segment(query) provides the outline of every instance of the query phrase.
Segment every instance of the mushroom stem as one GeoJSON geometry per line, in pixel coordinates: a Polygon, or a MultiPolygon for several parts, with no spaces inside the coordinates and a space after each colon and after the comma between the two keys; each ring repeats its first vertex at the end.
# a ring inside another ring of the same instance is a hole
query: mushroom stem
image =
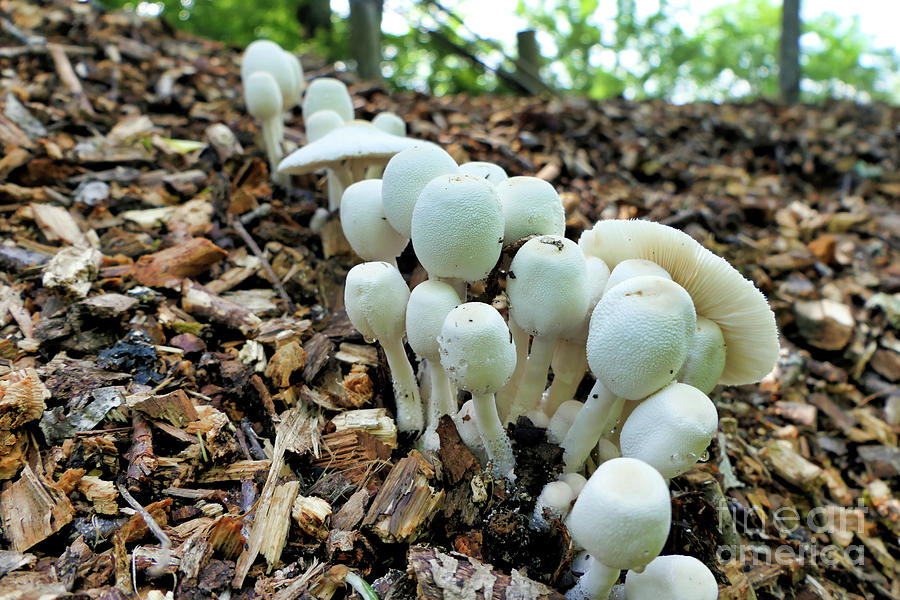
{"type": "Polygon", "coordinates": [[[532,340],[531,347],[519,385],[512,405],[506,418],[507,422],[515,421],[520,415],[527,414],[539,404],[544,390],[546,386],[547,376],[557,340],[558,338],[544,335],[535,335],[532,340]]]}
{"type": "Polygon", "coordinates": [[[473,394],[476,420],[480,434],[495,475],[504,477],[510,481],[515,480],[514,467],[515,462],[511,443],[498,416],[494,394],[473,394]]]}
{"type": "Polygon", "coordinates": [[[396,407],[397,426],[400,431],[409,432],[418,432],[422,430],[424,425],[424,414],[413,369],[408,359],[401,340],[397,339],[380,339],[388,364],[392,376],[396,407]]]}
{"type": "Polygon", "coordinates": [[[507,416],[514,400],[524,371],[527,358],[530,338],[529,334],[516,324],[513,319],[509,319],[508,324],[516,349],[517,360],[515,369],[509,381],[496,395],[496,400],[498,412],[505,423],[507,421],[507,416]]]}
{"type": "Polygon", "coordinates": [[[442,415],[455,415],[457,411],[457,403],[449,377],[439,362],[428,360],[427,365],[431,386],[431,395],[429,400],[427,420],[427,432],[435,431],[442,415]]]}
{"type": "Polygon", "coordinates": [[[330,213],[338,210],[340,206],[343,193],[345,188],[338,176],[337,177],[332,169],[326,169],[327,179],[327,183],[328,205],[330,213]]]}
{"type": "Polygon", "coordinates": [[[549,416],[553,416],[561,403],[573,398],[587,369],[587,361],[584,340],[577,341],[561,340],[557,346],[551,362],[553,369],[554,377],[548,390],[543,411],[549,416]]]}
{"type": "Polygon", "coordinates": [[[575,586],[566,593],[567,600],[606,600],[619,575],[620,570],[610,568],[594,558],[589,556],[587,571],[580,577],[575,586]]]}
{"type": "Polygon", "coordinates": [[[269,163],[270,172],[274,180],[283,184],[287,176],[279,173],[277,169],[282,153],[279,140],[280,118],[280,114],[271,119],[264,119],[262,125],[262,131],[263,141],[269,163]]]}
{"type": "Polygon", "coordinates": [[[563,457],[566,471],[571,472],[578,471],[600,438],[612,427],[622,410],[625,400],[614,395],[597,379],[584,405],[560,445],[564,451],[563,457]]]}

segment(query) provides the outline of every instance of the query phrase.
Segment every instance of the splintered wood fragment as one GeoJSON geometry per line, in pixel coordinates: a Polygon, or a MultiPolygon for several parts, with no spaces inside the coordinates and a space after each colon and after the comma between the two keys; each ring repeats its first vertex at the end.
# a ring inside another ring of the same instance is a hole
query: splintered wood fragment
{"type": "Polygon", "coordinates": [[[132,443],[126,455],[129,463],[125,474],[129,489],[133,491],[139,490],[148,480],[150,475],[157,467],[157,458],[154,452],[152,433],[145,419],[139,413],[134,413],[132,420],[132,443]]]}
{"type": "Polygon", "coordinates": [[[209,529],[208,540],[212,548],[220,554],[224,559],[231,560],[236,559],[242,550],[246,540],[242,533],[243,521],[227,515],[223,515],[215,520],[209,529]]]}
{"type": "Polygon", "coordinates": [[[75,246],[84,246],[89,243],[86,237],[75,220],[66,209],[48,204],[31,203],[29,207],[35,220],[48,242],[53,243],[61,240],[67,244],[75,246]]]}
{"type": "Polygon", "coordinates": [[[0,380],[0,430],[9,431],[41,417],[43,412],[46,408],[45,400],[50,398],[51,394],[41,381],[36,371],[32,368],[28,368],[11,372],[0,380]]]}
{"type": "Polygon", "coordinates": [[[461,554],[447,554],[432,548],[414,546],[408,552],[408,571],[415,576],[417,584],[417,597],[426,600],[452,600],[464,598],[472,600],[564,600],[565,597],[545,585],[527,578],[517,570],[513,570],[510,576],[494,569],[489,565],[461,554]]]}
{"type": "MultiPolygon", "coordinates": [[[[135,513],[129,519],[116,533],[114,537],[121,540],[125,544],[132,543],[140,540],[150,532],[149,527],[140,513],[135,513]]],[[[146,506],[145,510],[160,527],[165,527],[168,521],[168,513],[173,502],[173,498],[167,498],[160,501],[152,503],[146,506]]]]}
{"type": "Polygon", "coordinates": [[[228,254],[206,238],[193,238],[177,245],[149,255],[141,256],[135,264],[131,267],[130,274],[143,285],[176,288],[181,284],[183,279],[194,277],[208,270],[209,267],[225,258],[228,254]]]}
{"type": "Polygon", "coordinates": [[[113,482],[104,480],[95,476],[82,476],[78,482],[77,487],[78,491],[82,493],[88,501],[92,502],[96,511],[101,514],[112,515],[117,514],[119,509],[117,501],[119,495],[113,482]]]}
{"type": "Polygon", "coordinates": [[[298,495],[294,501],[292,508],[291,515],[303,532],[319,540],[324,540],[328,534],[327,522],[332,512],[331,505],[322,498],[298,495]]]}
{"type": "Polygon", "coordinates": [[[13,549],[20,552],[26,550],[56,532],[72,520],[74,512],[74,508],[64,493],[52,483],[33,471],[29,465],[25,464],[18,480],[10,484],[6,484],[0,496],[0,516],[6,537],[12,544],[13,549]]]}
{"type": "Polygon", "coordinates": [[[786,481],[806,491],[810,491],[823,484],[825,480],[823,469],[812,463],[796,452],[790,442],[786,440],[772,440],[758,453],[765,464],[786,481]]]}
{"type": "Polygon", "coordinates": [[[411,542],[425,533],[426,526],[441,507],[446,493],[442,490],[436,491],[427,483],[434,475],[433,468],[418,451],[412,450],[407,457],[403,458],[393,467],[372,503],[362,524],[370,527],[384,542],[411,542]]]}
{"type": "Polygon", "coordinates": [[[262,322],[257,316],[245,308],[224,299],[214,294],[202,286],[185,278],[182,285],[182,306],[187,313],[222,324],[249,336],[253,334],[262,322]]]}
{"type": "Polygon", "coordinates": [[[343,400],[343,404],[358,408],[371,400],[374,394],[374,385],[367,372],[367,366],[356,364],[351,367],[351,371],[345,375],[340,383],[339,396],[343,400]]]}
{"type": "Polygon", "coordinates": [[[396,424],[388,415],[385,408],[375,408],[346,411],[335,416],[332,421],[336,431],[340,431],[348,429],[355,429],[362,430],[377,438],[392,448],[397,448],[397,431],[396,424]]]}
{"type": "Polygon", "coordinates": [[[361,480],[372,466],[390,458],[392,448],[365,431],[354,429],[333,432],[322,436],[323,453],[321,457],[313,461],[313,465],[332,471],[340,472],[347,478],[356,483],[361,480]]]}
{"type": "Polygon", "coordinates": [[[214,467],[200,477],[200,481],[204,483],[208,483],[230,481],[239,481],[245,478],[253,479],[256,475],[262,471],[268,471],[272,465],[272,460],[242,460],[223,466],[214,467]]]}
{"type": "Polygon", "coordinates": [[[193,403],[184,391],[179,389],[165,395],[155,395],[142,398],[130,395],[126,400],[128,405],[153,419],[164,420],[177,427],[183,427],[199,418],[193,403]]]}
{"type": "Polygon", "coordinates": [[[304,349],[297,340],[293,340],[280,346],[269,361],[266,367],[265,375],[270,378],[276,387],[284,389],[291,386],[291,377],[294,373],[303,369],[307,355],[304,349]]]}
{"type": "Polygon", "coordinates": [[[316,333],[309,340],[304,343],[303,347],[306,353],[306,357],[305,364],[303,368],[303,378],[306,382],[311,383],[328,361],[334,351],[334,344],[329,337],[321,333],[316,333]]]}
{"type": "Polygon", "coordinates": [[[285,544],[290,526],[292,507],[299,490],[299,481],[290,481],[277,486],[270,500],[263,510],[257,509],[254,521],[254,530],[258,527],[264,530],[262,544],[259,551],[266,559],[269,571],[274,567],[279,560],[285,544]]]}
{"type": "Polygon", "coordinates": [[[378,366],[378,351],[376,347],[371,345],[364,345],[344,342],[340,344],[338,352],[335,354],[335,358],[340,361],[352,364],[360,364],[370,366],[378,366]]]}

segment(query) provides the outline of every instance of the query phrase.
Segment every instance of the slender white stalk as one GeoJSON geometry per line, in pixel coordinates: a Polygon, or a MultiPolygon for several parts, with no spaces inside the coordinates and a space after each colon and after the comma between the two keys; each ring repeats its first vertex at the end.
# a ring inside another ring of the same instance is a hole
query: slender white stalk
{"type": "Polygon", "coordinates": [[[402,341],[398,339],[379,339],[385,354],[392,377],[396,406],[397,427],[400,431],[409,432],[421,432],[424,426],[424,415],[420,396],[414,372],[403,347],[402,341]]]}
{"type": "Polygon", "coordinates": [[[504,477],[510,481],[514,481],[515,477],[514,468],[515,462],[511,443],[497,413],[494,394],[473,395],[476,418],[480,434],[493,469],[494,474],[504,477]]]}
{"type": "Polygon", "coordinates": [[[516,350],[516,356],[517,360],[515,369],[509,381],[496,395],[497,410],[503,422],[509,422],[507,416],[514,400],[520,382],[525,369],[526,360],[528,355],[530,336],[510,318],[508,321],[508,326],[511,333],[516,350]]]}
{"type": "Polygon", "coordinates": [[[554,377],[548,390],[543,410],[549,417],[553,416],[561,403],[573,398],[587,369],[587,361],[585,349],[585,340],[576,341],[561,340],[557,345],[551,364],[553,369],[554,377]]]}
{"type": "Polygon", "coordinates": [[[618,578],[620,571],[608,567],[590,556],[587,570],[578,580],[575,586],[566,593],[567,600],[607,600],[613,586],[618,578]]]}
{"type": "Polygon", "coordinates": [[[426,439],[436,430],[440,418],[444,415],[454,416],[458,410],[452,386],[446,372],[438,362],[428,360],[426,364],[430,381],[430,396],[427,409],[427,418],[426,439]]]}
{"type": "Polygon", "coordinates": [[[280,161],[282,153],[280,145],[280,139],[278,136],[279,123],[280,115],[272,119],[264,119],[262,125],[262,133],[264,145],[269,163],[270,171],[273,180],[281,182],[285,179],[285,176],[279,174],[277,168],[280,161]]]}
{"type": "Polygon", "coordinates": [[[583,407],[560,445],[564,451],[563,457],[566,471],[571,472],[578,471],[600,438],[612,427],[622,410],[624,400],[615,396],[598,380],[594,385],[583,407]]]}
{"type": "Polygon", "coordinates": [[[342,196],[344,191],[344,187],[340,180],[331,169],[326,169],[327,183],[328,204],[330,213],[338,210],[340,206],[342,196]]]}
{"type": "Polygon", "coordinates": [[[535,335],[532,340],[531,348],[526,361],[525,368],[518,386],[515,398],[506,418],[508,422],[514,421],[521,415],[526,414],[535,408],[539,404],[546,385],[549,367],[552,359],[557,338],[543,335],[535,335]]]}

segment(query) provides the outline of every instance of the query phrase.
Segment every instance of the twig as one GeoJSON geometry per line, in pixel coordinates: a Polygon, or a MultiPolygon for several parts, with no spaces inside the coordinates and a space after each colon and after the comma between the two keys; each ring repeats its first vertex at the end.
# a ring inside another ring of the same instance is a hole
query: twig
{"type": "Polygon", "coordinates": [[[171,562],[171,540],[158,524],[148,511],[136,500],[131,495],[121,482],[117,482],[117,488],[123,498],[134,510],[140,514],[148,528],[160,543],[160,555],[165,558],[161,563],[148,570],[151,575],[157,576],[163,572],[171,562]]]}
{"type": "Polygon", "coordinates": [[[296,311],[296,306],[293,301],[289,297],[280,280],[275,274],[270,264],[259,247],[244,227],[240,220],[233,217],[229,217],[229,223],[233,229],[237,232],[256,257],[260,259],[262,265],[279,295],[285,303],[289,313],[292,314],[296,311]]]}
{"type": "Polygon", "coordinates": [[[82,110],[91,115],[95,115],[95,113],[77,75],[74,70],[65,51],[62,46],[52,43],[45,44],[49,52],[54,61],[59,77],[69,90],[77,96],[82,110]]]}

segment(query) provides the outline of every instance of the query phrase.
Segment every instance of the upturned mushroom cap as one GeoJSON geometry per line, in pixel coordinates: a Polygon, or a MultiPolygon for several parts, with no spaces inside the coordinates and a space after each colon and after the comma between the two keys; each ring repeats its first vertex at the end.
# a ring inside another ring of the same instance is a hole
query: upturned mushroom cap
{"type": "Polygon", "coordinates": [[[346,312],[354,327],[365,337],[371,339],[402,337],[404,333],[406,308],[410,293],[408,286],[397,268],[385,262],[366,262],[352,267],[346,276],[344,299],[346,312]]]}
{"type": "Polygon", "coordinates": [[[254,117],[264,120],[273,119],[281,113],[283,106],[281,92],[275,79],[268,72],[261,71],[250,74],[244,81],[244,97],[248,112],[254,117]]]}
{"type": "Polygon", "coordinates": [[[588,309],[587,268],[584,256],[575,242],[556,235],[543,235],[525,242],[511,261],[507,283],[507,294],[509,298],[511,318],[525,331],[533,335],[565,337],[582,326],[588,309]]]}
{"type": "Polygon", "coordinates": [[[481,161],[472,161],[459,165],[459,173],[465,174],[484,179],[495,186],[509,178],[506,172],[502,167],[494,163],[481,161]]]}
{"type": "Polygon", "coordinates": [[[563,236],[565,229],[565,213],[558,194],[551,184],[544,180],[534,177],[519,176],[506,179],[496,184],[497,193],[503,207],[505,225],[504,232],[504,245],[510,245],[523,238],[532,235],[548,235],[563,236]]]}
{"type": "Polygon", "coordinates": [[[615,458],[600,465],[590,478],[579,495],[567,519],[567,528],[574,541],[583,547],[596,559],[608,567],[618,569],[641,569],[660,553],[668,536],[671,518],[671,505],[668,487],[661,475],[649,465],[634,458],[615,458]]]}
{"type": "Polygon", "coordinates": [[[609,289],[629,278],[638,276],[653,275],[662,277],[668,279],[672,279],[669,273],[664,269],[652,261],[640,259],[627,259],[616,265],[612,270],[607,281],[605,289],[609,289]]]}
{"type": "Polygon", "coordinates": [[[669,479],[683,473],[696,463],[709,444],[717,428],[718,418],[716,407],[708,397],[698,389],[684,383],[673,383],[652,395],[636,406],[623,425],[620,437],[620,444],[623,456],[641,459],[658,470],[665,478],[669,479]]]}
{"type": "Polygon", "coordinates": [[[498,311],[491,305],[478,302],[469,302],[457,306],[447,314],[438,340],[441,364],[457,386],[477,396],[494,393],[504,385],[512,375],[516,362],[515,346],[506,323],[498,311]]]}
{"type": "Polygon", "coordinates": [[[432,361],[440,361],[440,350],[438,342],[442,327],[448,313],[454,308],[461,304],[461,300],[453,287],[446,283],[434,280],[426,280],[415,287],[411,292],[407,307],[406,320],[407,340],[417,356],[432,361]]]}
{"type": "Polygon", "coordinates": [[[275,80],[282,98],[282,105],[286,108],[294,105],[299,99],[303,81],[301,72],[298,79],[296,67],[290,55],[285,52],[277,43],[269,40],[256,40],[248,45],[242,57],[241,70],[241,78],[245,85],[251,75],[260,72],[269,73],[275,80]]]}
{"type": "Polygon", "coordinates": [[[384,182],[382,199],[388,220],[396,230],[407,236],[411,236],[411,223],[414,207],[420,194],[428,182],[438,176],[458,173],[458,166],[452,157],[438,145],[430,144],[403,150],[391,158],[385,168],[382,177],[384,182]]]}
{"type": "Polygon", "coordinates": [[[774,315],[762,293],[725,260],[706,249],[685,233],[658,223],[637,220],[621,221],[599,221],[592,230],[584,232],[579,242],[586,255],[600,256],[611,268],[627,258],[639,258],[651,260],[669,272],[674,280],[684,287],[692,297],[697,313],[715,322],[721,328],[727,349],[726,364],[719,383],[733,385],[753,383],[765,376],[777,362],[779,351],[778,335],[774,315]]]}
{"type": "Polygon", "coordinates": [[[698,316],[696,329],[686,359],[676,377],[678,381],[694,386],[705,394],[709,394],[720,379],[726,363],[726,350],[725,341],[721,330],[716,323],[702,316],[698,316]]]}
{"type": "Polygon", "coordinates": [[[406,136],[406,125],[402,118],[396,114],[391,112],[382,112],[375,116],[372,120],[373,125],[385,132],[393,135],[402,136],[406,136]]]}
{"type": "Polygon", "coordinates": [[[638,400],[646,397],[674,379],[685,358],[696,327],[696,317],[690,296],[681,286],[670,280],[655,276],[642,276],[628,279],[608,290],[597,304],[591,317],[586,349],[589,367],[594,374],[616,396],[630,400],[638,400]]]}
{"type": "Polygon", "coordinates": [[[676,555],[658,556],[640,573],[631,570],[626,574],[625,595],[627,600],[716,600],[718,596],[718,585],[711,571],[699,560],[690,556],[676,555]]]}
{"type": "Polygon", "coordinates": [[[420,140],[391,135],[382,131],[365,121],[351,121],[329,132],[322,137],[297,150],[283,159],[278,166],[278,171],[283,174],[297,175],[314,172],[326,168],[338,168],[344,164],[355,161],[364,166],[386,163],[391,156],[405,149],[428,143],[420,140]]]}
{"type": "Polygon", "coordinates": [[[308,142],[313,142],[323,137],[328,133],[344,125],[344,121],[338,113],[329,109],[323,109],[314,113],[305,120],[306,133],[308,142]]]}
{"type": "Polygon", "coordinates": [[[345,122],[353,121],[354,115],[352,99],[346,85],[342,81],[332,78],[321,78],[311,81],[307,89],[302,106],[302,113],[304,121],[320,110],[327,109],[333,110],[339,114],[345,122]]]}
{"type": "Polygon", "coordinates": [[[363,259],[369,261],[392,261],[403,252],[408,240],[395,231],[386,221],[381,203],[381,179],[368,179],[353,184],[344,191],[341,201],[340,210],[341,225],[346,238],[355,252],[363,259]]]}
{"type": "Polygon", "coordinates": [[[440,175],[430,180],[422,190],[414,207],[411,224],[411,236],[414,252],[431,278],[458,279],[473,282],[486,277],[498,261],[502,247],[503,220],[501,206],[492,185],[482,180],[466,175],[440,175]]]}

